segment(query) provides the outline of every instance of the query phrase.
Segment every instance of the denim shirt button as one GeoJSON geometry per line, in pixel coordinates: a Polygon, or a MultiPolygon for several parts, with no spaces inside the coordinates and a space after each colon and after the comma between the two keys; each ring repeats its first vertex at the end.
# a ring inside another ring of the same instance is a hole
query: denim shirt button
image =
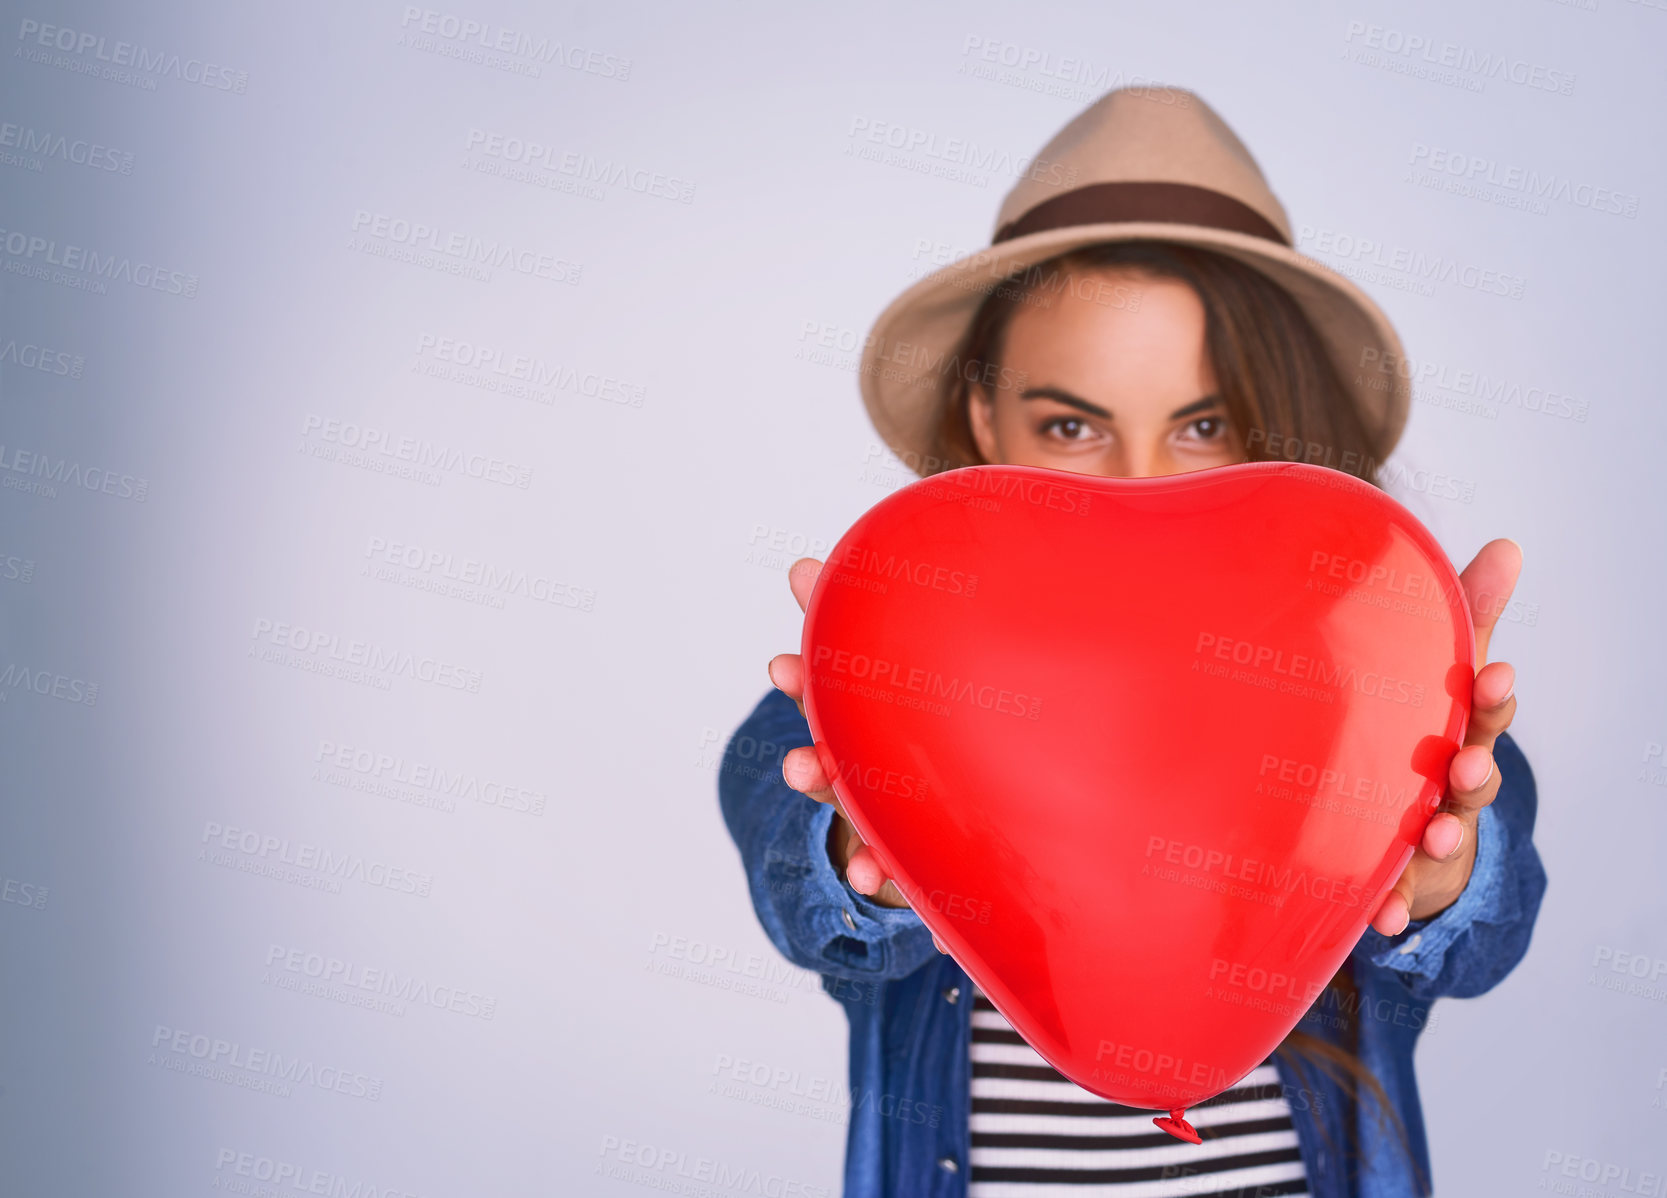
{"type": "Polygon", "coordinates": [[[959,1169],[958,1162],[953,1158],[947,1156],[939,1159],[938,1164],[940,1168],[949,1173],[957,1173],[959,1169]]]}
{"type": "Polygon", "coordinates": [[[849,909],[842,908],[841,912],[845,925],[852,931],[856,931],[856,925],[853,917],[849,909]]]}
{"type": "Polygon", "coordinates": [[[960,986],[951,986],[942,990],[942,995],[947,1002],[951,1004],[957,1004],[960,994],[960,986]]]}
{"type": "Polygon", "coordinates": [[[1421,942],[1422,932],[1417,932],[1397,951],[1403,955],[1412,953],[1418,946],[1421,942]]]}

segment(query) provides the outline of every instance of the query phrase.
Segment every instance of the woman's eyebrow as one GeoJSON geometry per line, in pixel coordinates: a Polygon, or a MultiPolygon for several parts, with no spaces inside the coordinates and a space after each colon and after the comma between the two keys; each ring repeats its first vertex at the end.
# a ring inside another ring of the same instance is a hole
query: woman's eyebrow
{"type": "Polygon", "coordinates": [[[1203,413],[1220,406],[1221,402],[1220,397],[1216,395],[1209,395],[1179,409],[1173,412],[1169,419],[1176,420],[1203,413]]]}
{"type": "Polygon", "coordinates": [[[1112,419],[1112,413],[1103,408],[1062,389],[1053,387],[1033,387],[1021,392],[1020,399],[1027,400],[1040,398],[1049,399],[1076,408],[1085,412],[1108,420],[1112,419]]]}

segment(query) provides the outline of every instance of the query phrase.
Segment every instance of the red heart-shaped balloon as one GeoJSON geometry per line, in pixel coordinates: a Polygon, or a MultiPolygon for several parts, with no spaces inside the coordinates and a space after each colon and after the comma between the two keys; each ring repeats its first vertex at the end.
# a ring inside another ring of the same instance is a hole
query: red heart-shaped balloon
{"type": "Polygon", "coordinates": [[[818,752],[847,815],[922,919],[1037,1053],[1075,1083],[1114,1102],[1175,1113],[1229,1088],[1263,1060],[1296,1024],[1358,940],[1419,841],[1465,731],[1474,669],[1473,630],[1458,578],[1434,538],[1402,506],[1355,477],[1304,464],[1252,463],[1159,478],[1109,479],[1030,467],[981,465],[932,476],[901,489],[864,514],[834,548],[815,585],[804,622],[805,709],[818,752]]]}

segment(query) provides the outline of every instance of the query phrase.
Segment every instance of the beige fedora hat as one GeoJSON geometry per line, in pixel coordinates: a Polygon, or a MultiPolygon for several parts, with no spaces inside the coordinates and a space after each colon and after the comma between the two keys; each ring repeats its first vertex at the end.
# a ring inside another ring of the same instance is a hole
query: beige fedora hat
{"type": "Polygon", "coordinates": [[[1363,364],[1402,361],[1400,341],[1385,314],[1350,280],[1294,249],[1289,219],[1250,153],[1219,115],[1190,90],[1142,87],[1111,90],[1065,125],[1046,145],[1001,204],[990,246],[926,276],[898,296],[877,319],[865,343],[858,380],[868,414],[885,443],[919,475],[958,465],[933,456],[936,428],[956,366],[956,352],[982,299],[1005,279],[1051,257],[1092,243],[1153,239],[1200,247],[1231,256],[1274,280],[1294,298],[1317,330],[1385,456],[1400,436],[1409,408],[1410,384],[1401,370],[1361,372],[1363,364]]]}

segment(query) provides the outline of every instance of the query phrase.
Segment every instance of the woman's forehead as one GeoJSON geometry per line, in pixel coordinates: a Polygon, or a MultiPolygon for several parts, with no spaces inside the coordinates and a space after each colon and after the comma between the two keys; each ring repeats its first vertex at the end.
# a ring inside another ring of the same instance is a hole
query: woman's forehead
{"type": "Polygon", "coordinates": [[[1205,344],[1205,315],[1202,303],[1184,282],[1155,279],[1134,307],[1112,307],[1066,293],[1048,307],[1020,311],[1010,328],[1002,354],[1004,364],[1025,379],[1025,387],[1056,387],[1107,408],[1139,398],[1157,405],[1174,400],[1170,408],[1195,400],[1215,389],[1205,344]]]}

